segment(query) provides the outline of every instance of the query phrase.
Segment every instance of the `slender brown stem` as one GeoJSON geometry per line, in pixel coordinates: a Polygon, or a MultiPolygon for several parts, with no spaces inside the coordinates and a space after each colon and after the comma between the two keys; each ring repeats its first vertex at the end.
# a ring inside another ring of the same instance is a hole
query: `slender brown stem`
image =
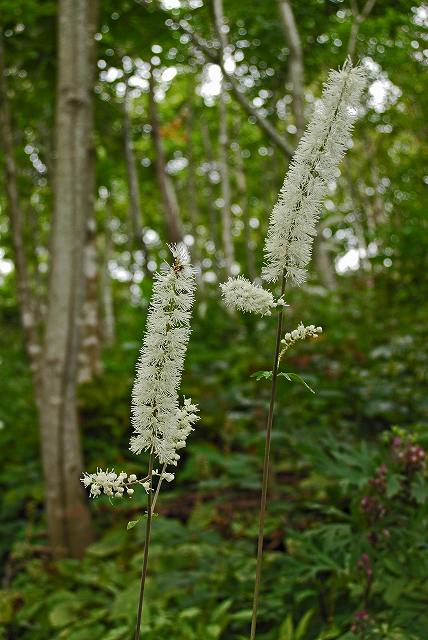
{"type": "Polygon", "coordinates": [[[135,634],[135,640],[140,640],[140,632],[144,595],[145,585],[147,573],[149,548],[151,531],[152,513],[152,488],[153,464],[154,454],[150,453],[149,464],[148,477],[150,485],[147,497],[147,509],[146,532],[144,551],[143,564],[141,576],[139,600],[136,625],[135,634]]]}
{"type": "MultiPolygon", "coordinates": [[[[280,348],[282,331],[284,306],[281,306],[278,316],[274,359],[272,373],[271,392],[269,410],[267,421],[266,432],[264,457],[262,486],[260,508],[256,572],[253,603],[251,631],[250,639],[254,640],[256,636],[257,612],[259,599],[263,553],[264,531],[269,473],[270,446],[276,393],[276,387],[279,361],[278,363],[280,348]]],[[[282,283],[281,296],[284,295],[286,280],[284,271],[282,278],[282,283]]]]}

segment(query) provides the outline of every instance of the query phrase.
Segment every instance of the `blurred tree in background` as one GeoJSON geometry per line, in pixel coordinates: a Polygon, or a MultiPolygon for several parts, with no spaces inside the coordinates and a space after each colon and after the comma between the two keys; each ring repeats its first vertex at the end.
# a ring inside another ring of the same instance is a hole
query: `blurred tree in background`
{"type": "Polygon", "coordinates": [[[427,305],[426,122],[428,6],[414,0],[266,0],[260,3],[229,0],[0,1],[0,233],[1,401],[0,408],[3,589],[0,596],[0,638],[128,639],[134,616],[143,533],[138,526],[127,532],[125,523],[143,509],[142,502],[89,505],[76,481],[81,470],[116,465],[138,473],[143,462],[128,453],[130,389],[154,273],[167,255],[165,243],[185,239],[199,272],[197,308],[184,387],[201,406],[202,421],[189,443],[184,466],[159,504],[144,631],[147,638],[246,638],[251,600],[263,426],[268,390],[249,375],[268,366],[273,340],[271,320],[230,316],[219,303],[218,284],[230,274],[259,275],[268,217],[293,152],[330,68],[341,65],[348,54],[365,66],[369,81],[353,144],[322,211],[309,284],[288,294],[290,327],[301,320],[323,325],[323,338],[315,345],[300,345],[289,363],[317,389],[316,397],[284,381],[280,389],[259,636],[263,640],[308,640],[352,637],[425,640],[428,621],[427,481],[425,464],[412,459],[427,449],[427,305]]]}

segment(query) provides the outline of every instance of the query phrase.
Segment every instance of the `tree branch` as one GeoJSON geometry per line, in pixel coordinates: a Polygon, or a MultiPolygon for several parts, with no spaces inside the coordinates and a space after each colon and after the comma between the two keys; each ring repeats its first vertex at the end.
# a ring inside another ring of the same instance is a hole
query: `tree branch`
{"type": "Polygon", "coordinates": [[[353,23],[351,29],[348,45],[347,52],[348,56],[352,59],[354,58],[357,46],[357,41],[361,25],[367,18],[370,14],[376,4],[376,0],[367,0],[361,12],[358,11],[358,7],[356,2],[352,2],[352,10],[354,17],[353,23]]]}
{"type": "Polygon", "coordinates": [[[186,21],[180,21],[177,26],[187,34],[188,34],[195,45],[201,51],[214,63],[219,65],[230,86],[230,88],[236,99],[249,116],[253,118],[261,129],[266,133],[271,140],[280,150],[285,156],[291,158],[294,148],[282,136],[270,122],[265,118],[253,107],[235,79],[225,68],[223,56],[217,52],[213,51],[207,43],[201,36],[191,29],[186,21]]]}

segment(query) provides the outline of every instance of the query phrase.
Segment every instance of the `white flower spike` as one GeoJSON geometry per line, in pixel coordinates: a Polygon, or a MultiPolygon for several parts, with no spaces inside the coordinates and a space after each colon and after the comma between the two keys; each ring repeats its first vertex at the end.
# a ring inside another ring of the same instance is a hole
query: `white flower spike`
{"type": "Polygon", "coordinates": [[[299,285],[305,281],[307,273],[306,268],[310,260],[313,240],[316,233],[316,226],[322,201],[327,194],[329,185],[335,178],[338,165],[348,147],[354,122],[357,116],[359,100],[365,84],[365,76],[361,67],[353,67],[349,59],[340,71],[331,71],[325,84],[321,100],[316,106],[311,120],[298,146],[289,168],[277,202],[272,211],[269,228],[264,248],[265,262],[262,275],[264,280],[274,282],[282,277],[283,272],[292,283],[299,285]]]}
{"type": "Polygon", "coordinates": [[[297,328],[290,332],[286,333],[284,337],[281,341],[282,349],[280,355],[280,359],[286,350],[287,350],[299,340],[303,340],[310,337],[317,338],[322,332],[322,326],[315,327],[315,325],[304,326],[303,323],[300,323],[297,328]]]}
{"type": "Polygon", "coordinates": [[[222,294],[225,305],[231,309],[237,309],[245,312],[258,314],[264,316],[271,315],[271,309],[285,304],[281,299],[276,302],[271,292],[258,285],[254,284],[242,276],[234,278],[229,278],[227,282],[220,284],[222,294]]]}
{"type": "Polygon", "coordinates": [[[198,420],[197,407],[191,403],[190,399],[185,400],[183,407],[179,408],[178,393],[189,337],[191,332],[190,323],[195,287],[195,275],[186,246],[181,243],[169,247],[174,259],[173,265],[163,265],[161,272],[155,275],[154,287],[148,315],[146,331],[137,367],[137,373],[132,394],[132,422],[135,434],[130,440],[130,450],[137,454],[147,450],[152,451],[162,464],[176,465],[180,457],[177,450],[185,446],[187,437],[193,429],[192,425],[198,420]]]}

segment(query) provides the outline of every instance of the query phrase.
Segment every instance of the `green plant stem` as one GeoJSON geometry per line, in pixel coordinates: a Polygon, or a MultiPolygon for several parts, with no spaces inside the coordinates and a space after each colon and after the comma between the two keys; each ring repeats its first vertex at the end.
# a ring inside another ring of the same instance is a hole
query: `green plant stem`
{"type": "Polygon", "coordinates": [[[159,494],[163,479],[164,479],[164,473],[167,465],[165,463],[162,468],[161,473],[154,496],[152,503],[152,515],[153,515],[155,507],[159,494]]]}
{"type": "MultiPolygon", "coordinates": [[[[274,361],[273,362],[270,402],[266,428],[265,446],[263,468],[263,475],[259,519],[259,525],[256,572],[253,603],[251,630],[250,640],[254,640],[256,636],[257,612],[259,599],[263,554],[264,532],[267,498],[267,493],[269,476],[270,448],[273,418],[275,405],[276,389],[282,331],[284,307],[282,305],[278,314],[274,361]]],[[[286,281],[285,276],[283,272],[282,281],[281,296],[284,294],[286,281]]]]}
{"type": "Polygon", "coordinates": [[[140,631],[144,597],[145,585],[147,573],[151,530],[152,514],[152,489],[153,467],[154,454],[151,452],[149,460],[149,464],[148,477],[150,485],[147,497],[147,510],[146,531],[144,551],[143,564],[141,576],[139,600],[136,625],[135,634],[135,640],[140,640],[140,631]]]}

